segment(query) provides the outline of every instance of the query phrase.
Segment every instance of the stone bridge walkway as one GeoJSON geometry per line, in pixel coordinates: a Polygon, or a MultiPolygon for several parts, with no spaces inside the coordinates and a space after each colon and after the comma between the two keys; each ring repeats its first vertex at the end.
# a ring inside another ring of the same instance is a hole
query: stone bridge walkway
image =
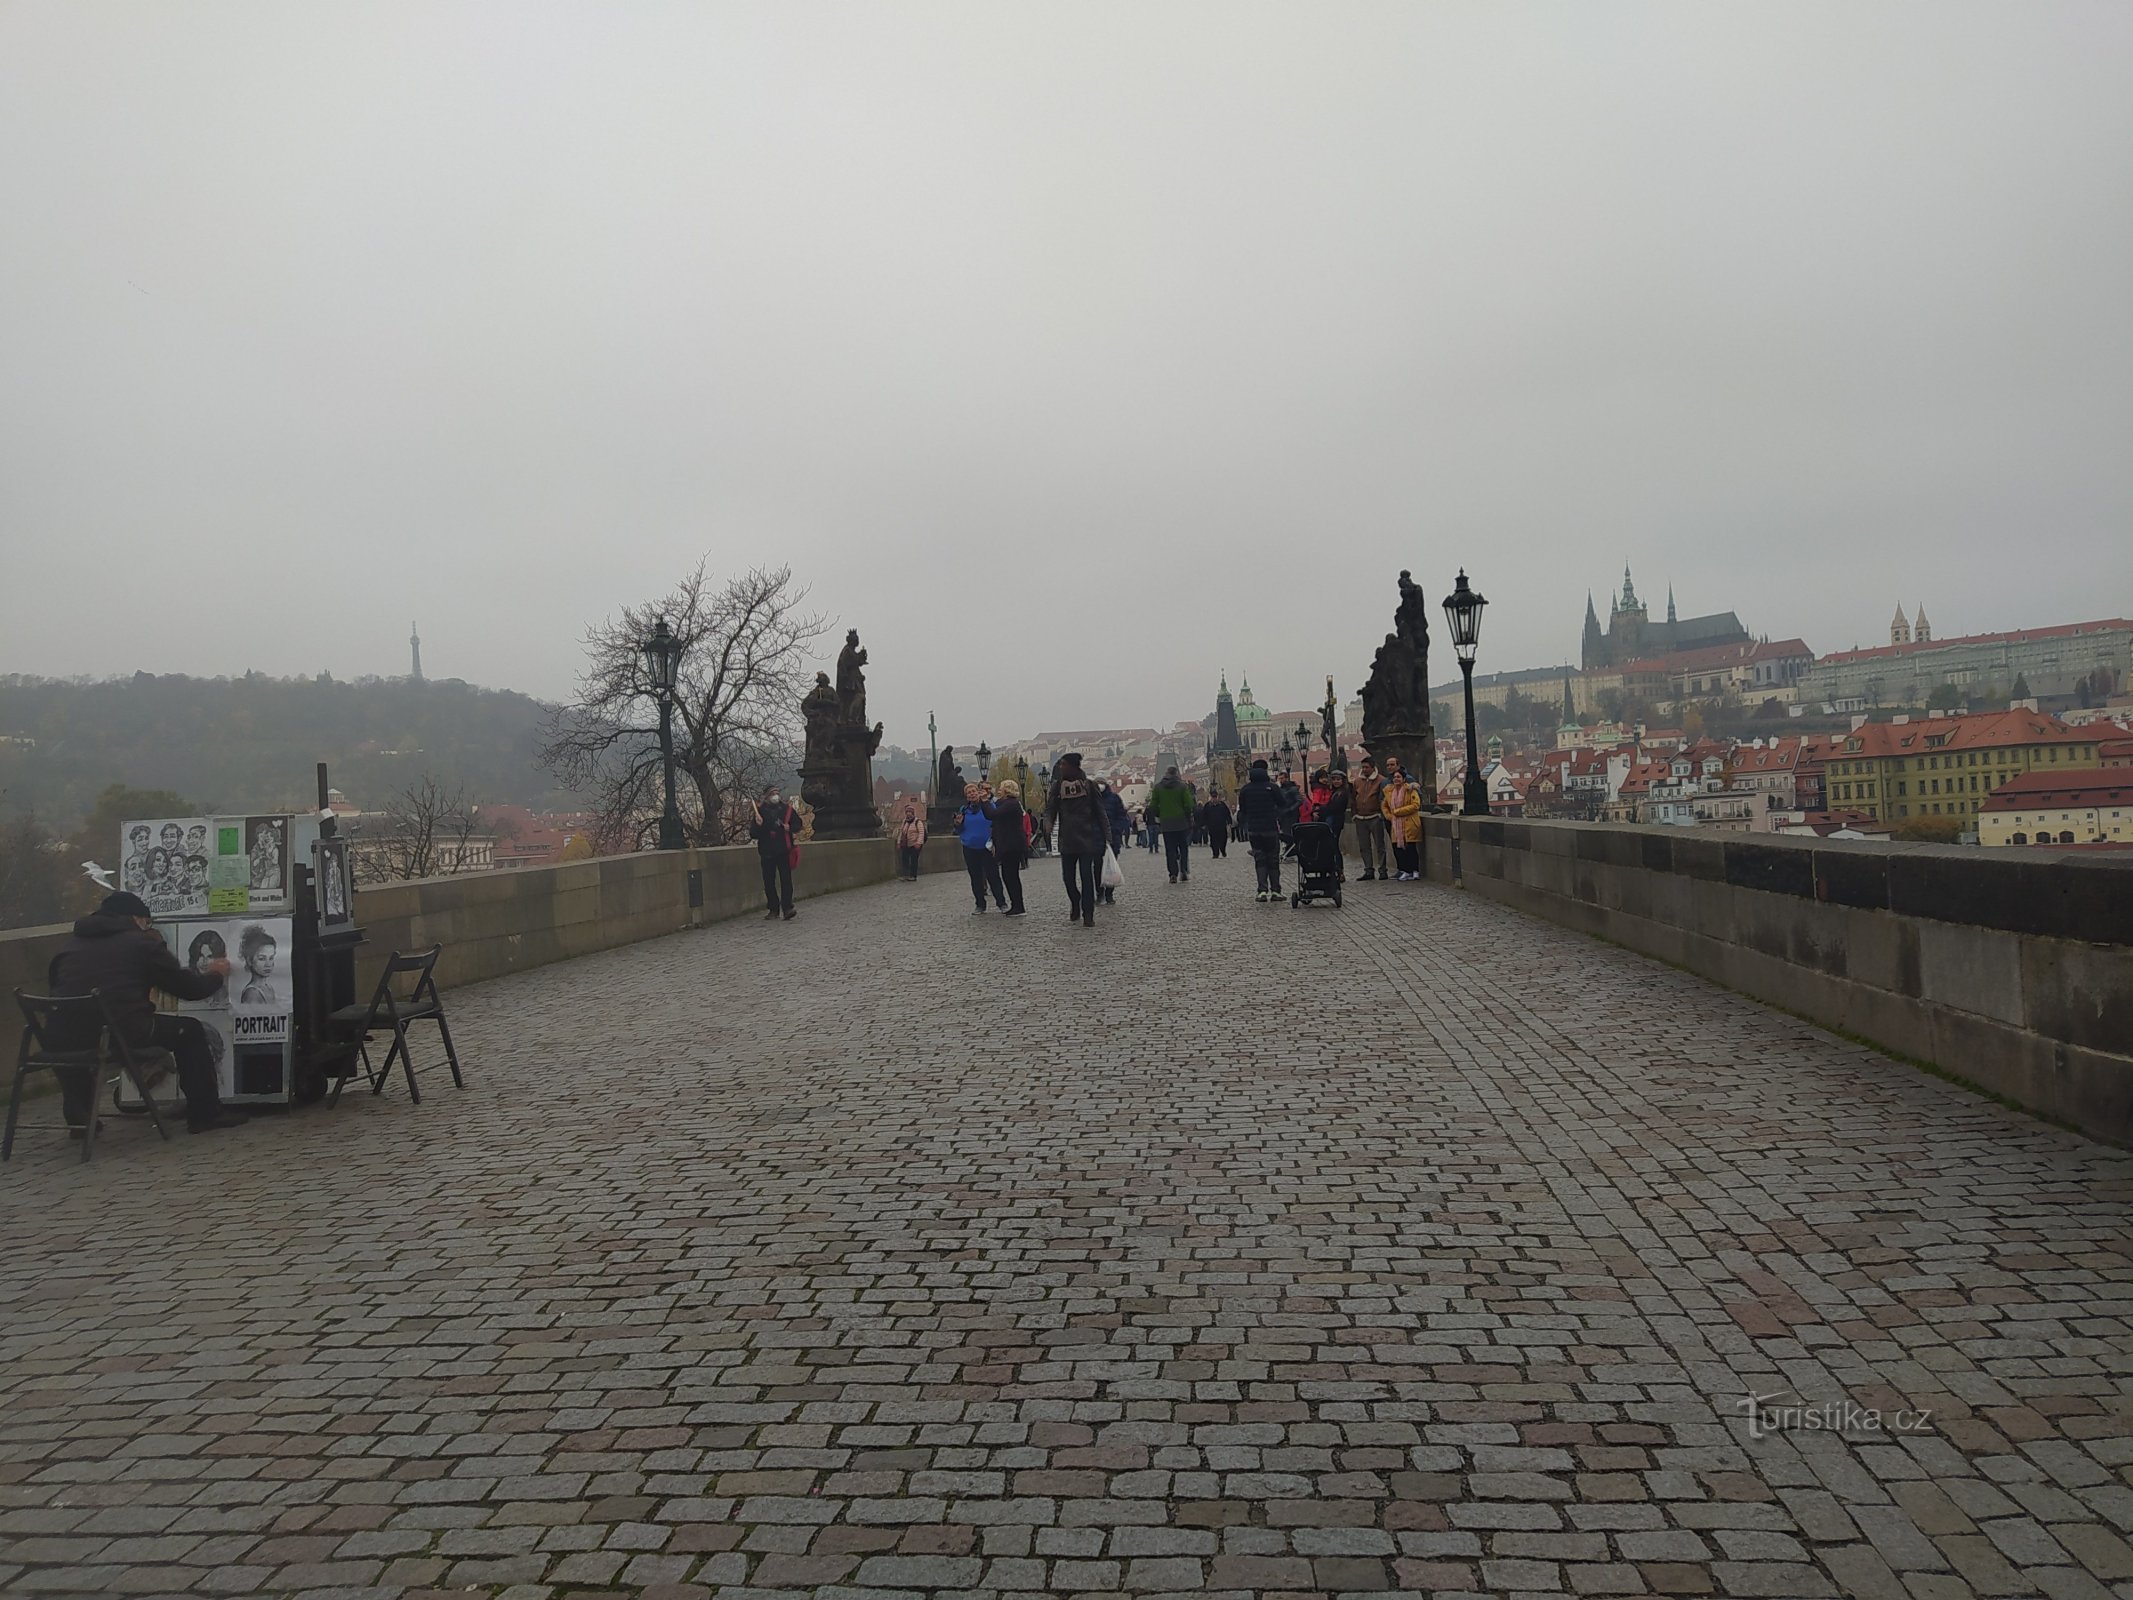
{"type": "Polygon", "coordinates": [[[88,1170],[46,1132],[0,1174],[0,1594],[651,1595],[1190,1592],[2133,1597],[2132,1161],[1669,969],[1435,886],[1356,886],[1344,911],[1257,907],[1237,858],[1170,890],[1137,855],[1123,906],[1093,932],[1070,928],[1048,871],[1024,921],[971,917],[961,884],[940,878],[809,902],[794,924],[731,923],[453,995],[472,1087],[410,1106],[399,1091],[162,1148],[121,1126],[88,1170]],[[1883,1411],[1882,1430],[1749,1432],[1741,1397],[1883,1411]]]}

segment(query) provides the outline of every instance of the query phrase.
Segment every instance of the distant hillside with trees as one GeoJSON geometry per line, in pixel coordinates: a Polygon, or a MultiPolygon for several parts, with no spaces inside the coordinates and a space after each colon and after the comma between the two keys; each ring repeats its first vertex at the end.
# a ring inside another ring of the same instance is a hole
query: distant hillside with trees
{"type": "Polygon", "coordinates": [[[516,802],[537,809],[568,808],[573,799],[537,760],[548,706],[520,693],[479,688],[458,680],[278,678],[258,674],[212,679],[138,673],[131,677],[97,681],[0,676],[0,813],[32,816],[54,834],[71,834],[113,783],[185,794],[204,813],[311,809],[315,804],[313,766],[327,761],[333,783],[358,807],[375,807],[426,774],[482,803],[516,802]]]}

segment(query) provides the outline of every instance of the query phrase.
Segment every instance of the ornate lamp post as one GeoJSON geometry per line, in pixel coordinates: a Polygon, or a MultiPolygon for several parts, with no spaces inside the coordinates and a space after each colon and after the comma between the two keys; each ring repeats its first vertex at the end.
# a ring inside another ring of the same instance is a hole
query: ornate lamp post
{"type": "Polygon", "coordinates": [[[1308,791],[1310,778],[1309,763],[1309,752],[1311,745],[1310,731],[1308,721],[1300,718],[1295,731],[1295,745],[1302,769],[1300,779],[1301,786],[1308,791]]]}
{"type": "Polygon", "coordinates": [[[1460,568],[1453,593],[1444,599],[1443,608],[1464,679],[1467,757],[1463,794],[1462,815],[1483,816],[1490,814],[1486,787],[1480,771],[1473,686],[1474,663],[1485,597],[1469,587],[1467,576],[1460,568]]]}
{"type": "Polygon", "coordinates": [[[991,753],[988,745],[982,739],[975,753],[977,769],[976,781],[980,784],[990,784],[991,753]]]}
{"type": "Polygon", "coordinates": [[[1016,767],[1018,788],[1023,792],[1025,807],[1028,802],[1028,793],[1030,769],[1025,756],[1017,756],[1016,767]]]}
{"type": "MultiPolygon", "coordinates": [[[[1050,767],[1046,764],[1040,764],[1036,769],[1037,781],[1046,798],[1048,805],[1050,767]]],[[[1050,846],[1049,834],[1045,831],[1047,824],[1043,815],[1037,815],[1036,824],[1038,840],[1048,854],[1050,846]]],[[[1025,791],[1025,806],[1029,805],[1029,796],[1025,791]]]]}
{"type": "Polygon", "coordinates": [[[663,616],[657,621],[652,636],[638,647],[644,659],[646,680],[659,708],[659,737],[662,755],[664,786],[664,805],[659,828],[659,849],[685,849],[686,841],[677,804],[672,714],[682,643],[672,632],[663,616]]]}
{"type": "Polygon", "coordinates": [[[937,739],[937,728],[934,712],[929,710],[928,726],[931,749],[931,763],[925,788],[929,806],[940,804],[937,792],[940,763],[937,739]]]}
{"type": "Polygon", "coordinates": [[[1285,733],[1279,752],[1281,758],[1283,774],[1287,776],[1293,763],[1294,748],[1289,736],[1285,733]]]}

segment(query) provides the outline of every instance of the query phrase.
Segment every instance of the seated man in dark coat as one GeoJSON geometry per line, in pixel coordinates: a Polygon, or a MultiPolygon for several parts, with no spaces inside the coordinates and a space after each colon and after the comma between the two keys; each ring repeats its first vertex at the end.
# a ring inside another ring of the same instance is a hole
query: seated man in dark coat
{"type": "MultiPolygon", "coordinates": [[[[51,960],[47,973],[52,994],[77,997],[100,990],[115,1027],[133,1050],[167,1050],[174,1057],[190,1130],[198,1132],[243,1125],[243,1116],[223,1111],[205,1027],[195,1018],[156,1013],[152,991],[184,1000],[204,1000],[221,988],[232,967],[226,958],[203,961],[196,970],[188,969],[153,930],[148,906],[131,892],[108,895],[96,913],[76,921],[71,938],[51,960]]],[[[96,1073],[69,1070],[61,1074],[65,1117],[74,1128],[85,1128],[99,1087],[96,1073]]],[[[94,1048],[94,1039],[54,1040],[61,1048],[94,1048]]]]}

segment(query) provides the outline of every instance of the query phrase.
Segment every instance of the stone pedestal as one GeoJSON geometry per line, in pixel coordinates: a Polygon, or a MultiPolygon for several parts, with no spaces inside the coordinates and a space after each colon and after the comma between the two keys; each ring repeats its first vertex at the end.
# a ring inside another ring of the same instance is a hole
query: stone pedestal
{"type": "Polygon", "coordinates": [[[1388,758],[1397,759],[1410,780],[1423,792],[1425,807],[1436,806],[1438,781],[1435,739],[1429,724],[1425,722],[1421,734],[1384,733],[1364,741],[1366,747],[1382,773],[1388,758]]]}

